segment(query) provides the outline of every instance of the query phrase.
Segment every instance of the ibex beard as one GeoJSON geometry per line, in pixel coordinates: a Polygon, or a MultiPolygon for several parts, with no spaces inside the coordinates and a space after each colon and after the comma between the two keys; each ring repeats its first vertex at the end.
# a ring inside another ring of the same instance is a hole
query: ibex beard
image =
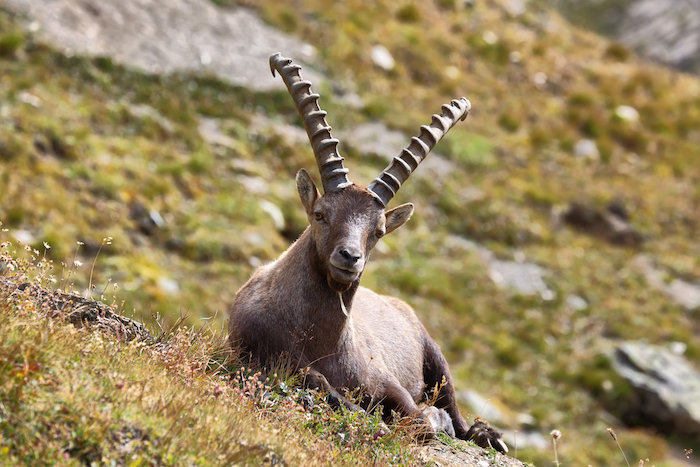
{"type": "Polygon", "coordinates": [[[480,445],[508,452],[499,434],[480,419],[470,428],[459,412],[448,365],[438,346],[417,318],[411,307],[397,298],[379,295],[359,285],[371,251],[380,239],[403,225],[413,214],[413,205],[409,203],[387,210],[386,206],[403,183],[450,128],[469,113],[470,102],[463,98],[443,107],[441,115],[434,115],[432,120],[367,188],[349,181],[337,148],[338,141],[333,138],[310,82],[301,79],[299,66],[275,53],[270,59],[271,69],[280,73],[303,120],[320,172],[324,193],[320,193],[308,172],[301,168],[296,177],[297,190],[310,225],[295,243],[274,262],[259,268],[237,294],[230,313],[229,338],[231,346],[264,363],[286,354],[295,371],[303,373],[305,386],[327,392],[330,400],[354,410],[371,409],[380,403],[386,416],[394,412],[420,421],[428,438],[440,429],[461,439],[473,439],[480,445]],[[338,391],[359,389],[362,396],[361,408],[342,396],[338,391]],[[434,406],[421,410],[418,404],[433,390],[434,406]]]}

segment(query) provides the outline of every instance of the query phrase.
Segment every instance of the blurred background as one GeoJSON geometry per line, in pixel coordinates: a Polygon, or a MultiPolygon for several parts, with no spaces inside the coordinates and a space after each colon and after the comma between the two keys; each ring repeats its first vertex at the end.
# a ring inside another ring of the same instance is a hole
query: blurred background
{"type": "Polygon", "coordinates": [[[502,430],[522,461],[551,464],[551,429],[560,429],[559,460],[570,465],[621,465],[619,448],[606,429],[612,426],[630,461],[661,465],[698,465],[693,448],[700,454],[700,322],[700,79],[700,1],[444,0],[417,1],[139,0],[92,2],[85,0],[0,0],[0,218],[3,237],[21,251],[27,245],[54,261],[52,287],[93,295],[151,326],[168,326],[184,315],[188,325],[225,329],[226,314],[236,292],[258,265],[274,260],[308,225],[294,187],[294,174],[304,166],[319,180],[306,135],[281,79],[271,77],[267,57],[277,51],[303,65],[302,76],[313,81],[354,182],[367,185],[447,101],[465,95],[473,104],[470,116],[454,128],[403,187],[392,204],[415,202],[417,211],[407,225],[381,240],[364,275],[363,285],[410,302],[449,360],[464,413],[482,416],[502,430]]]}

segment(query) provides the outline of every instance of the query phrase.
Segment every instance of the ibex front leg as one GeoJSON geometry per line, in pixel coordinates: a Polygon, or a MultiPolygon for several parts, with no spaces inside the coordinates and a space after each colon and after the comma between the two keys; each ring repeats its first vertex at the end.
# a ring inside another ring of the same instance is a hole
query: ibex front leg
{"type": "Polygon", "coordinates": [[[364,411],[361,407],[355,404],[342,395],[334,388],[330,385],[325,376],[311,366],[309,365],[302,370],[304,387],[317,390],[324,393],[328,394],[328,401],[331,406],[335,408],[342,406],[352,411],[364,411]]]}
{"type": "Polygon", "coordinates": [[[390,379],[382,383],[373,398],[373,403],[383,405],[385,417],[390,416],[392,410],[404,417],[412,418],[421,425],[419,435],[422,439],[428,439],[432,438],[440,431],[444,431],[451,436],[455,435],[451,418],[446,411],[430,406],[422,410],[418,406],[406,388],[400,385],[397,381],[390,379]]]}
{"type": "Polygon", "coordinates": [[[501,452],[507,453],[508,449],[499,432],[490,427],[488,423],[479,417],[475,418],[475,423],[469,428],[465,420],[459,412],[454,387],[450,375],[448,365],[437,344],[431,339],[426,342],[424,369],[424,380],[429,390],[437,388],[438,392],[435,402],[435,406],[446,411],[451,418],[454,429],[454,436],[460,439],[472,440],[481,447],[492,447],[501,452]]]}

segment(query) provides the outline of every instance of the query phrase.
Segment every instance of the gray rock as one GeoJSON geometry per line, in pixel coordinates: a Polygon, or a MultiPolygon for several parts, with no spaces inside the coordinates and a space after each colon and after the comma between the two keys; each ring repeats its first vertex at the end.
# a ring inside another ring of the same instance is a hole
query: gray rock
{"type": "Polygon", "coordinates": [[[200,117],[198,128],[200,135],[205,141],[211,145],[221,146],[232,149],[236,148],[237,144],[235,139],[227,135],[222,131],[219,120],[205,117],[200,117]]]}
{"type": "Polygon", "coordinates": [[[504,441],[508,443],[512,448],[516,447],[522,449],[527,448],[531,448],[543,451],[546,450],[551,449],[551,440],[546,437],[540,432],[531,430],[518,431],[510,430],[502,430],[501,429],[504,441]]]}
{"type": "Polygon", "coordinates": [[[280,136],[286,141],[295,144],[304,145],[308,145],[308,137],[305,130],[300,127],[286,123],[278,119],[271,118],[259,113],[253,115],[249,129],[252,134],[269,135],[271,132],[280,136]]]}
{"type": "Polygon", "coordinates": [[[630,383],[635,391],[635,397],[630,402],[631,408],[625,418],[635,423],[649,424],[666,433],[695,436],[700,435],[700,374],[686,359],[664,348],[653,346],[638,342],[628,342],[621,345],[615,350],[612,360],[613,367],[618,374],[630,383]]]}
{"type": "Polygon", "coordinates": [[[570,295],[566,297],[565,302],[569,308],[575,311],[580,311],[588,308],[588,302],[583,298],[579,296],[575,295],[570,295]]]}
{"type": "Polygon", "coordinates": [[[644,55],[670,65],[683,69],[697,69],[700,59],[700,0],[688,0],[684,1],[670,0],[634,0],[630,5],[619,27],[618,34],[621,41],[636,49],[644,55]]]}
{"type": "Polygon", "coordinates": [[[700,72],[700,0],[636,0],[614,1],[588,0],[550,0],[550,2],[560,8],[571,21],[590,27],[617,40],[636,51],[641,55],[682,70],[700,72]]]}
{"type": "Polygon", "coordinates": [[[525,413],[505,413],[495,403],[472,390],[464,390],[457,393],[458,400],[468,406],[471,414],[477,414],[483,419],[496,426],[503,436],[503,440],[510,446],[516,446],[520,448],[532,448],[541,450],[550,448],[551,443],[544,435],[537,431],[536,421],[532,415],[525,413]],[[519,427],[516,429],[502,429],[503,426],[519,427]]]}
{"type": "Polygon", "coordinates": [[[395,62],[391,54],[384,46],[380,45],[375,45],[372,49],[371,53],[371,57],[374,64],[383,69],[389,71],[393,69],[395,65],[395,62]]]}
{"type": "Polygon", "coordinates": [[[264,211],[269,214],[273,221],[277,230],[281,231],[285,228],[285,223],[284,216],[280,208],[271,202],[267,200],[260,200],[259,202],[260,208],[264,211]]]}
{"type": "Polygon", "coordinates": [[[505,414],[494,404],[490,400],[485,398],[475,391],[471,390],[463,390],[458,393],[457,396],[459,400],[467,405],[472,413],[478,414],[484,419],[495,425],[502,425],[508,422],[505,414]]]}
{"type": "Polygon", "coordinates": [[[550,273],[537,264],[525,262],[525,255],[520,252],[514,254],[514,261],[509,261],[497,259],[492,251],[473,241],[456,235],[450,235],[445,242],[445,247],[462,249],[477,252],[489,269],[489,275],[491,279],[498,287],[524,295],[532,295],[539,294],[543,300],[553,300],[556,296],[555,292],[549,288],[544,280],[550,273]]]}
{"type": "Polygon", "coordinates": [[[574,149],[574,153],[577,157],[586,158],[594,160],[598,160],[600,155],[599,150],[595,141],[590,139],[583,139],[578,141],[575,145],[574,149]]]}
{"type": "MultiPolygon", "coordinates": [[[[395,157],[399,155],[403,149],[411,143],[411,136],[388,128],[383,122],[371,122],[355,126],[348,130],[339,129],[337,133],[343,143],[351,146],[361,153],[375,155],[389,162],[395,157]]],[[[457,168],[453,162],[437,152],[432,152],[421,164],[421,169],[415,172],[412,176],[418,178],[428,178],[439,184],[453,175],[457,168]]]]}
{"type": "Polygon", "coordinates": [[[554,298],[554,292],[549,289],[543,279],[547,272],[538,265],[529,263],[521,263],[510,261],[493,260],[489,263],[490,269],[490,276],[494,283],[502,288],[512,289],[523,295],[529,295],[540,294],[544,300],[550,300],[554,298]]]}
{"type": "MultiPolygon", "coordinates": [[[[401,150],[411,141],[409,137],[400,132],[391,130],[385,126],[383,122],[371,122],[358,125],[346,131],[339,132],[344,144],[352,146],[360,152],[366,154],[373,154],[379,156],[389,162],[396,156],[400,154],[401,150]]],[[[426,162],[431,158],[426,158],[426,162]]]]}
{"type": "Polygon", "coordinates": [[[650,257],[643,255],[637,255],[632,262],[633,266],[642,273],[647,281],[652,287],[662,291],[672,300],[690,311],[700,308],[700,285],[685,281],[681,279],[675,278],[670,279],[666,272],[656,267],[650,257]]]}
{"type": "MultiPolygon", "coordinates": [[[[298,62],[311,61],[315,55],[314,47],[265,24],[254,11],[241,8],[222,9],[207,0],[129,0],[98,2],[87,0],[4,0],[3,7],[29,15],[34,21],[32,28],[39,37],[63,48],[66,52],[112,57],[116,62],[156,73],[184,70],[200,70],[215,74],[234,83],[260,90],[284,89],[282,79],[273,79],[268,64],[269,55],[279,51],[298,62]]],[[[302,77],[318,84],[321,79],[321,75],[305,65],[302,77]]]]}

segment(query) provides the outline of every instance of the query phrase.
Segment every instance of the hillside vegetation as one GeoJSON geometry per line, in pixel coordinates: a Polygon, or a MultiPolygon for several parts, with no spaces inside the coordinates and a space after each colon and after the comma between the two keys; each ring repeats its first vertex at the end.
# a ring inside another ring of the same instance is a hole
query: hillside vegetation
{"type": "MultiPolygon", "coordinates": [[[[621,462],[619,449],[606,430],[612,423],[629,460],[647,459],[664,466],[668,441],[652,431],[614,426],[616,402],[629,388],[614,376],[601,354],[623,339],[655,343],[684,342],[687,356],[696,366],[700,358],[697,310],[689,311],[649,285],[632,260],[642,252],[671,278],[700,283],[700,164],[700,80],[640,61],[625,48],[573,27],[533,0],[524,12],[510,10],[507,1],[450,1],[251,1],[217,0],[223,7],[253,6],[267,22],[316,46],[318,66],[334,85],[316,86],[334,132],[379,119],[410,137],[447,101],[463,95],[472,101],[473,111],[436,149],[449,161],[448,177],[412,176],[391,204],[413,201],[418,209],[408,224],[381,241],[363,277],[363,285],[408,301],[444,350],[459,389],[471,388],[511,411],[531,414],[538,431],[562,430],[558,460],[569,465],[604,465],[621,462]],[[640,246],[622,247],[562,225],[557,215],[575,200],[602,210],[612,201],[623,204],[645,241],[640,246]],[[523,295],[496,287],[480,253],[462,240],[476,241],[504,260],[525,260],[544,267],[551,295],[523,295]],[[387,48],[397,62],[390,72],[373,65],[370,52],[377,43],[387,48]],[[595,141],[597,157],[576,156],[578,141],[595,141]],[[352,107],[340,94],[359,93],[364,105],[352,107]],[[581,296],[588,306],[576,310],[566,299],[581,296]],[[636,118],[620,110],[622,105],[636,110],[636,118]]],[[[316,166],[307,145],[288,140],[274,125],[260,128],[255,115],[293,125],[301,125],[286,92],[255,93],[206,75],[148,75],[113,63],[110,59],[67,55],[34,38],[23,20],[0,10],[0,222],[20,256],[25,243],[52,262],[53,270],[43,279],[54,288],[82,293],[87,289],[148,326],[182,324],[220,329],[236,292],[258,264],[274,259],[307,226],[292,180],[298,168],[316,166]],[[200,124],[214,121],[226,144],[213,144],[201,135],[200,124]],[[285,224],[278,228],[264,201],[279,207],[285,224]]],[[[36,343],[38,359],[55,359],[66,368],[95,337],[83,336],[65,345],[60,337],[44,351],[43,328],[3,306],[3,319],[29,323],[25,334],[10,322],[4,332],[36,343]]],[[[340,143],[352,180],[367,185],[388,161],[340,143]]],[[[136,371],[134,381],[158,376],[147,359],[139,369],[120,356],[118,372],[136,371]]],[[[552,453],[520,448],[517,458],[543,466],[552,462],[552,453]]],[[[88,377],[97,385],[112,385],[96,371],[72,368],[63,381],[88,377]]],[[[109,349],[89,366],[112,366],[109,349]]],[[[241,437],[256,439],[256,423],[247,423],[241,437]]],[[[139,348],[124,344],[119,355],[136,355],[139,348]]],[[[191,412],[193,424],[208,412],[191,412]]],[[[34,409],[26,419],[47,416],[34,409]]]]}
{"type": "Polygon", "coordinates": [[[392,432],[383,431],[379,416],[335,412],[321,399],[298,388],[298,381],[281,366],[265,374],[244,367],[224,347],[224,339],[209,328],[196,329],[183,325],[151,335],[138,323],[120,317],[99,303],[24,282],[30,269],[37,273],[40,281],[50,275],[50,263],[44,258],[24,259],[2,242],[0,258],[12,270],[0,282],[0,465],[54,466],[59,465],[175,466],[244,465],[390,465],[420,462],[412,441],[410,427],[395,426],[392,432]]]}

